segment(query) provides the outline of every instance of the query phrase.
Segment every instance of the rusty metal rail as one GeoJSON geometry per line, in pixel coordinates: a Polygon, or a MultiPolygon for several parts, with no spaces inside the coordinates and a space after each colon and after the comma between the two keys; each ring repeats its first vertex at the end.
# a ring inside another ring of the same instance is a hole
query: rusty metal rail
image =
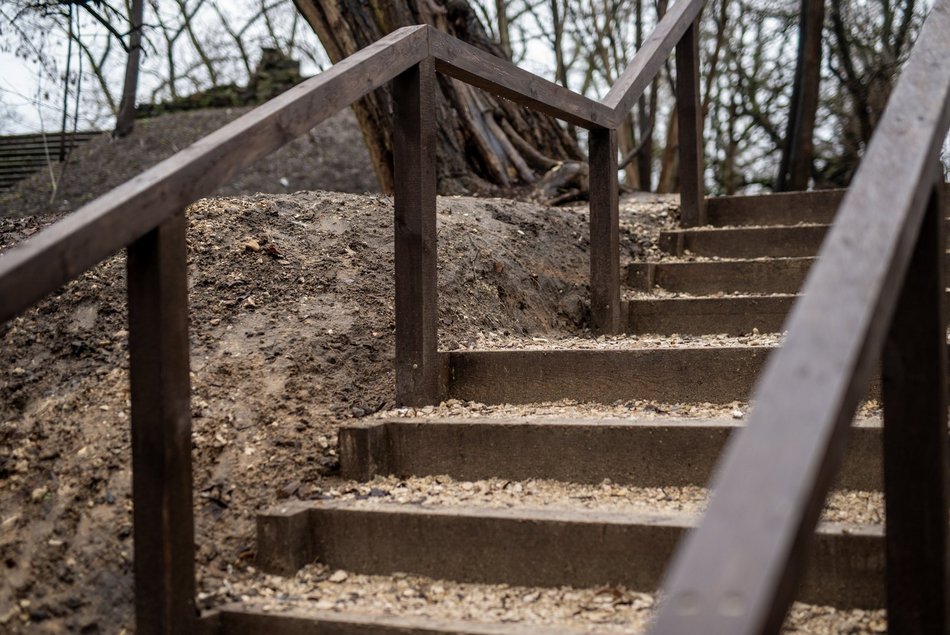
{"type": "Polygon", "coordinates": [[[394,82],[396,337],[397,400],[411,404],[437,402],[443,389],[437,339],[436,252],[436,182],[433,162],[435,75],[437,71],[590,130],[591,234],[591,300],[594,325],[604,331],[620,330],[620,296],[616,129],[676,46],[679,84],[682,180],[688,223],[702,222],[701,122],[699,114],[697,21],[705,0],[677,0],[603,103],[572,92],[425,26],[406,26],[213,133],[97,199],[0,256],[0,323],[10,320],[85,271],[127,248],[132,432],[136,627],[138,634],[192,634],[196,624],[194,565],[185,207],[229,180],[233,175],[387,82],[394,82]]]}
{"type": "Polygon", "coordinates": [[[938,153],[950,125],[950,0],[936,0],[862,162],[786,326],[789,336],[781,349],[771,357],[752,397],[754,408],[745,430],[730,444],[711,483],[713,495],[701,526],[681,544],[663,585],[665,597],[651,632],[657,635],[688,633],[747,635],[779,632],[803,571],[804,555],[845,448],[849,425],[879,359],[883,370],[887,614],[890,633],[948,633],[948,459],[944,295],[943,266],[945,246],[940,198],[944,191],[938,153]]]}

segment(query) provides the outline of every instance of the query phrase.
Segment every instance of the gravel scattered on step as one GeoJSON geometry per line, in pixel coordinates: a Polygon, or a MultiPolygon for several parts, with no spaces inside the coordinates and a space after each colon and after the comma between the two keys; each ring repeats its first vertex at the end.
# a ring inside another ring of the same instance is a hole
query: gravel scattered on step
{"type": "MultiPolygon", "coordinates": [[[[745,420],[752,406],[747,402],[736,401],[724,404],[702,403],[667,403],[649,400],[630,400],[608,404],[581,402],[570,400],[524,404],[505,404],[497,405],[451,399],[436,406],[414,407],[402,407],[373,413],[367,419],[416,418],[444,419],[449,418],[469,419],[488,418],[503,418],[507,419],[523,417],[546,418],[649,420],[674,417],[689,418],[724,418],[745,420]]],[[[868,400],[860,404],[856,413],[857,422],[881,417],[881,404],[876,400],[868,400]]]]}
{"type": "Polygon", "coordinates": [[[811,605],[795,602],[787,617],[783,631],[784,635],[867,635],[887,632],[886,614],[884,610],[864,610],[860,609],[846,610],[837,609],[833,607],[811,605]]]}
{"type": "MultiPolygon", "coordinates": [[[[414,477],[403,479],[391,476],[379,476],[369,482],[345,481],[328,481],[325,486],[314,489],[308,495],[314,499],[352,502],[359,507],[372,507],[380,505],[405,504],[428,507],[460,506],[499,509],[524,508],[551,508],[620,513],[676,513],[697,514],[704,511],[710,491],[703,487],[638,487],[614,483],[608,479],[597,485],[568,483],[545,479],[518,481],[497,478],[473,481],[459,481],[447,476],[414,477]]],[[[832,492],[827,502],[823,521],[860,524],[878,524],[883,522],[883,495],[879,492],[840,490],[832,492]]]]}
{"type": "MultiPolygon", "coordinates": [[[[209,585],[198,595],[199,604],[204,607],[240,601],[250,603],[258,610],[274,613],[296,610],[331,611],[344,617],[348,611],[360,615],[396,616],[567,628],[582,633],[642,633],[652,616],[655,603],[655,595],[632,591],[620,585],[578,589],[569,587],[547,588],[461,583],[398,573],[388,576],[369,576],[331,569],[321,564],[312,564],[305,567],[294,576],[285,578],[257,573],[252,567],[209,585]]],[[[856,635],[886,632],[885,611],[849,610],[794,603],[782,632],[788,635],[827,635],[845,633],[856,635]]]]}
{"type": "Polygon", "coordinates": [[[503,333],[480,331],[463,346],[470,350],[617,350],[692,348],[718,348],[759,346],[772,347],[780,345],[784,337],[782,333],[757,333],[741,336],[731,336],[723,334],[701,335],[635,335],[565,336],[528,337],[507,335],[503,333]]]}
{"type": "Polygon", "coordinates": [[[648,420],[673,416],[688,418],[743,418],[748,411],[748,403],[737,401],[725,404],[699,403],[669,403],[647,400],[636,400],[620,401],[609,404],[581,402],[570,400],[524,404],[503,404],[497,405],[451,399],[436,406],[415,407],[402,407],[378,412],[371,415],[369,419],[385,419],[406,417],[445,418],[517,418],[521,417],[550,418],[648,420]]]}
{"type": "Polygon", "coordinates": [[[583,633],[626,632],[641,630],[651,615],[655,598],[650,594],[634,592],[619,586],[579,589],[567,587],[541,588],[451,582],[412,575],[373,576],[336,571],[314,563],[289,578],[247,572],[221,581],[219,585],[198,594],[199,603],[205,606],[237,601],[253,601],[256,608],[271,612],[294,609],[303,609],[394,616],[412,616],[451,620],[504,623],[573,628],[583,633]]]}
{"type": "Polygon", "coordinates": [[[638,290],[625,289],[622,294],[623,300],[638,300],[661,299],[678,298],[693,299],[724,298],[793,298],[798,297],[794,294],[778,293],[758,293],[754,294],[739,292],[733,292],[729,293],[723,292],[699,294],[692,294],[687,292],[675,291],[669,291],[656,285],[650,292],[638,290]]]}

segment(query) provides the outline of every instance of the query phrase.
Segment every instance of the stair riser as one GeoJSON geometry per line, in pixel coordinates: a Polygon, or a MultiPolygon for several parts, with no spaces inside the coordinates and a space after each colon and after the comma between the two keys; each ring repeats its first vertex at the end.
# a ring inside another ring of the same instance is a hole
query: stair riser
{"type": "MultiPolygon", "coordinates": [[[[793,306],[796,296],[773,297],[680,298],[650,299],[640,299],[623,302],[622,317],[625,332],[629,334],[685,335],[726,334],[732,336],[749,335],[755,328],[761,333],[776,333],[782,330],[787,316],[793,306]]],[[[950,308],[950,294],[946,303],[950,308]]]]}
{"type": "Polygon", "coordinates": [[[795,299],[791,297],[718,298],[637,300],[624,302],[622,313],[628,334],[715,334],[742,335],[751,334],[755,328],[761,333],[772,333],[780,331],[795,299]]]}
{"type": "Polygon", "coordinates": [[[841,189],[807,192],[780,193],[757,196],[712,197],[707,199],[707,221],[711,226],[788,225],[802,223],[819,223],[826,224],[832,221],[846,190],[841,189]]]}
{"type": "MultiPolygon", "coordinates": [[[[446,510],[382,506],[368,511],[343,504],[315,504],[308,509],[278,510],[258,517],[258,564],[264,572],[289,575],[314,559],[331,567],[367,574],[387,574],[401,572],[466,582],[538,586],[577,586],[623,585],[637,591],[654,591],[673,550],[693,522],[687,517],[627,514],[603,514],[591,511],[573,512],[467,509],[446,510]]],[[[813,543],[809,572],[798,596],[801,601],[847,607],[876,608],[883,606],[884,545],[880,531],[869,528],[865,533],[819,530],[813,543]]]]}
{"type": "Polygon", "coordinates": [[[660,233],[658,245],[665,252],[675,256],[682,256],[689,252],[694,255],[708,257],[733,258],[766,258],[812,257],[817,254],[823,239],[829,229],[829,225],[810,225],[812,226],[743,228],[712,230],[688,230],[665,232],[660,233]]]}
{"type": "MultiPolygon", "coordinates": [[[[394,421],[372,425],[344,427],[339,431],[341,476],[365,482],[380,474],[401,477],[447,475],[459,480],[498,478],[511,480],[550,479],[568,482],[596,484],[606,480],[640,487],[705,486],[726,442],[738,426],[720,423],[652,424],[632,425],[600,420],[588,424],[540,422],[525,423],[509,422],[394,421]]],[[[838,488],[878,491],[882,486],[880,427],[853,427],[847,457],[838,477],[838,488]]]]}
{"type": "Polygon", "coordinates": [[[727,230],[719,230],[662,232],[659,237],[659,247],[665,252],[675,256],[683,256],[688,252],[694,255],[727,258],[794,257],[815,257],[829,226],[819,225],[817,226],[754,228],[727,230]]]}
{"type": "MultiPolygon", "coordinates": [[[[703,348],[608,350],[527,350],[469,351],[442,353],[449,378],[444,397],[490,404],[521,404],[569,399],[581,402],[610,403],[632,400],[650,400],[668,403],[727,403],[747,400],[760,370],[772,348],[767,347],[703,348]]],[[[880,395],[880,376],[875,372],[866,393],[868,399],[878,399],[880,395]]]]}
{"type": "Polygon", "coordinates": [[[742,347],[706,349],[652,349],[605,351],[568,350],[548,351],[468,351],[448,353],[449,381],[447,397],[490,404],[523,403],[569,399],[585,402],[610,403],[635,399],[654,400],[673,403],[698,402],[724,403],[746,399],[760,369],[771,349],[742,347]]]}
{"type": "MultiPolygon", "coordinates": [[[[816,260],[815,258],[784,258],[765,261],[679,262],[671,263],[632,263],[627,268],[627,283],[630,288],[644,292],[652,292],[657,287],[669,292],[696,295],[712,295],[722,293],[763,294],[795,294],[800,290],[809,270],[816,260]]],[[[946,259],[945,270],[950,277],[950,258],[946,259]]]]}
{"type": "MultiPolygon", "coordinates": [[[[831,223],[846,192],[845,188],[804,192],[776,193],[762,195],[711,197],[707,199],[707,222],[713,226],[747,226],[790,225],[800,223],[831,223]]],[[[950,217],[950,199],[948,199],[946,216],[950,217]]],[[[950,195],[950,184],[946,184],[945,189],[950,195]]]]}
{"type": "Polygon", "coordinates": [[[800,289],[811,266],[815,263],[815,258],[796,258],[767,261],[687,262],[679,263],[634,263],[627,267],[627,283],[631,289],[651,293],[657,286],[668,292],[708,295],[724,293],[771,294],[777,293],[794,294],[800,289]]]}

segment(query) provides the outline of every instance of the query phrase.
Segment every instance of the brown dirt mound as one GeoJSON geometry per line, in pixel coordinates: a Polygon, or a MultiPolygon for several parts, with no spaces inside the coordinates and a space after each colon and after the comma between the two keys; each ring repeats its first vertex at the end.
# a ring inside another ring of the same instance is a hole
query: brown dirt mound
{"type": "MultiPolygon", "coordinates": [[[[336,430],[342,421],[394,406],[392,199],[316,192],[200,200],[188,212],[197,545],[202,588],[216,588],[228,569],[253,565],[255,513],[285,496],[308,497],[336,470],[336,430]]],[[[0,326],[0,450],[0,632],[117,632],[131,623],[131,511],[124,256],[103,263],[12,322],[0,326]]],[[[440,337],[443,349],[468,346],[483,331],[516,334],[578,333],[586,326],[588,249],[587,208],[550,208],[501,200],[445,198],[439,200],[440,337]]],[[[0,218],[0,249],[11,246],[49,221],[32,218],[0,218]]],[[[641,253],[644,245],[625,237],[625,256],[641,253]]]]}

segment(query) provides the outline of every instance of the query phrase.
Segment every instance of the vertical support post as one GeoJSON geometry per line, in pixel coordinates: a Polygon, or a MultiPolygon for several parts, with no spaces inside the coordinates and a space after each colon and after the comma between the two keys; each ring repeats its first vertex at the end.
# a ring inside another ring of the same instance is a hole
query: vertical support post
{"type": "Polygon", "coordinates": [[[398,402],[408,405],[421,405],[439,403],[441,397],[440,374],[438,355],[438,327],[436,207],[434,92],[436,80],[434,62],[430,57],[393,80],[394,111],[395,303],[395,333],[396,397],[398,402]]]}
{"type": "Polygon", "coordinates": [[[700,94],[699,71],[699,16],[695,22],[689,27],[676,47],[676,99],[679,145],[679,173],[681,205],[681,223],[688,227],[706,225],[706,212],[703,176],[703,114],[700,94]]]}
{"type": "Polygon", "coordinates": [[[191,430],[185,216],[183,210],[129,246],[127,259],[130,361],[136,632],[142,635],[192,634],[195,621],[194,530],[191,452],[191,430]]]}
{"type": "Polygon", "coordinates": [[[885,345],[883,358],[884,472],[885,480],[887,616],[889,633],[948,633],[950,629],[947,612],[950,593],[950,576],[948,568],[948,480],[946,317],[944,303],[944,223],[940,198],[943,184],[934,187],[885,345]]]}
{"type": "Polygon", "coordinates": [[[611,334],[622,332],[621,317],[619,255],[619,206],[618,191],[617,134],[615,130],[596,128],[589,131],[589,165],[590,213],[589,222],[590,244],[590,292],[592,329],[599,334],[611,334]]]}

